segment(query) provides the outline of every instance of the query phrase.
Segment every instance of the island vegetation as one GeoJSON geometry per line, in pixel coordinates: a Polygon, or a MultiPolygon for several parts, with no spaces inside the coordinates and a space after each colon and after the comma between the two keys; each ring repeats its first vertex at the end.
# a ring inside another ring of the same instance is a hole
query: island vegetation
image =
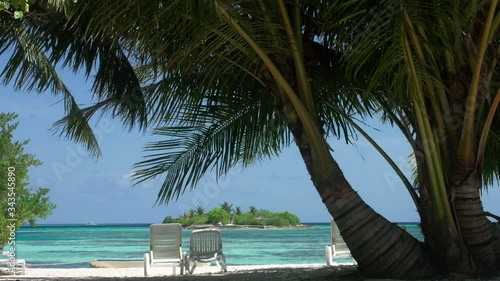
{"type": "Polygon", "coordinates": [[[300,219],[295,215],[287,211],[283,212],[273,212],[263,209],[258,209],[254,206],[250,206],[247,212],[244,212],[241,207],[238,206],[233,208],[233,205],[223,201],[219,206],[208,211],[206,211],[204,207],[200,205],[183,213],[182,215],[176,218],[169,216],[165,217],[162,223],[179,223],[185,226],[216,224],[226,225],[228,224],[246,226],[264,226],[287,227],[296,226],[300,225],[300,219]]]}

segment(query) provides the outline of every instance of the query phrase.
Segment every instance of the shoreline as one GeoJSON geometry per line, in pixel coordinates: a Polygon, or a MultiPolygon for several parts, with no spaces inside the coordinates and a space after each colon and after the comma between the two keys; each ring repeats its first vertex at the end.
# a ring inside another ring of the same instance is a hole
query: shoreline
{"type": "MultiPolygon", "coordinates": [[[[51,280],[49,281],[67,280],[164,280],[167,275],[169,280],[219,280],[223,281],[230,280],[243,280],[247,281],[268,280],[358,280],[359,274],[355,266],[351,265],[341,265],[327,266],[323,264],[286,264],[282,265],[262,265],[240,266],[228,266],[228,273],[220,273],[216,266],[203,266],[197,267],[193,275],[178,275],[172,276],[172,268],[151,268],[151,275],[145,278],[143,267],[109,268],[26,268],[26,275],[0,275],[0,280],[51,280]]],[[[177,275],[180,271],[177,267],[177,275]]]]}
{"type": "Polygon", "coordinates": [[[275,229],[284,230],[289,229],[293,230],[298,229],[306,229],[315,227],[311,225],[306,225],[302,224],[294,226],[284,226],[282,227],[270,225],[242,225],[230,224],[222,225],[204,224],[201,224],[197,225],[185,225],[187,226],[182,225],[183,229],[206,229],[210,228],[223,229],[244,229],[242,230],[249,229],[260,229],[271,230],[275,229]]]}

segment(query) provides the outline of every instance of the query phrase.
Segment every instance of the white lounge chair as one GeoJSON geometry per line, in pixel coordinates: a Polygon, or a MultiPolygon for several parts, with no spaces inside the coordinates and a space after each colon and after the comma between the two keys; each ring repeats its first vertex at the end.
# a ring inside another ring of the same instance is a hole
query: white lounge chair
{"type": "Polygon", "coordinates": [[[185,253],[182,252],[182,228],[181,224],[175,223],[170,224],[152,224],[150,227],[150,252],[144,254],[144,272],[145,276],[149,276],[150,267],[157,267],[159,266],[172,267],[174,276],[176,273],[176,268],[180,266],[180,274],[183,275],[184,271],[185,253]]]}
{"type": "Polygon", "coordinates": [[[9,256],[10,252],[6,251],[1,251],[0,254],[0,265],[6,265],[9,270],[10,271],[14,270],[13,274],[17,275],[20,270],[21,275],[25,275],[26,271],[26,263],[24,259],[16,259],[12,261],[9,256]]]}
{"type": "Polygon", "coordinates": [[[341,235],[337,225],[333,218],[331,221],[331,240],[332,244],[326,246],[326,264],[331,265],[335,259],[342,259],[353,258],[350,251],[342,236],[341,235]]]}
{"type": "Polygon", "coordinates": [[[227,268],[226,263],[225,256],[223,252],[222,239],[220,231],[216,229],[205,229],[201,230],[196,230],[191,233],[190,240],[190,253],[188,258],[186,262],[186,267],[191,275],[197,266],[198,262],[203,263],[208,263],[215,261],[216,265],[219,267],[221,272],[227,272],[227,268]],[[194,264],[189,269],[190,261],[194,264]]]}

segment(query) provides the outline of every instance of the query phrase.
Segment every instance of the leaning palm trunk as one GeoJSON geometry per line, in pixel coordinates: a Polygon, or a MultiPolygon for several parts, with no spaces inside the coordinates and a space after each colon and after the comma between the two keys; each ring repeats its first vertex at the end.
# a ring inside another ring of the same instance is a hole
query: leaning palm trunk
{"type": "MultiPolygon", "coordinates": [[[[498,32],[500,17],[497,0],[477,2],[465,1],[436,1],[423,5],[418,1],[382,1],[383,5],[370,1],[358,0],[350,8],[362,7],[358,12],[364,16],[357,16],[352,12],[345,19],[346,23],[358,22],[361,27],[371,27],[370,32],[362,33],[354,38],[348,64],[354,74],[366,66],[372,66],[374,70],[368,78],[371,82],[369,91],[389,91],[393,93],[379,99],[387,118],[399,126],[411,144],[418,161],[415,185],[418,189],[417,207],[421,218],[426,245],[433,260],[447,271],[469,275],[498,271],[498,239],[492,223],[487,220],[479,194],[485,174],[498,174],[498,160],[489,162],[489,172],[483,171],[483,156],[488,139],[488,132],[499,128],[492,125],[500,97],[498,86],[498,32]],[[374,67],[367,57],[378,60],[374,67]]],[[[490,153],[498,155],[498,148],[490,147],[490,153]]],[[[346,33],[347,41],[351,38],[354,28],[346,33]]]]}
{"type": "MultiPolygon", "coordinates": [[[[314,149],[306,135],[294,109],[285,99],[285,104],[282,109],[288,124],[312,181],[329,212],[334,218],[361,271],[370,276],[376,277],[413,279],[429,277],[437,272],[437,268],[419,241],[395,224],[390,222],[372,209],[362,199],[353,189],[346,179],[337,163],[329,153],[326,157],[328,161],[327,165],[331,167],[330,173],[322,175],[318,168],[326,163],[319,163],[318,159],[314,154],[314,149]]],[[[326,141],[323,137],[322,142],[327,145],[326,141]]]]}
{"type": "Polygon", "coordinates": [[[481,181],[474,176],[472,176],[460,185],[453,187],[456,192],[454,203],[461,234],[466,245],[477,266],[479,271],[486,271],[496,267],[495,264],[499,265],[496,260],[492,236],[494,225],[486,218],[480,197],[479,192],[481,185],[481,181]]]}
{"type": "Polygon", "coordinates": [[[437,269],[420,242],[395,224],[390,222],[376,212],[364,202],[343,177],[339,170],[332,178],[332,180],[325,183],[316,183],[316,187],[323,201],[336,221],[343,236],[359,266],[360,270],[367,273],[371,276],[382,277],[415,279],[428,277],[436,273],[437,269]]]}
{"type": "MultiPolygon", "coordinates": [[[[342,172],[335,161],[331,158],[331,165],[335,167],[334,171],[330,174],[326,180],[321,180],[314,176],[314,172],[311,173],[313,182],[323,202],[332,216],[334,217],[339,229],[358,264],[360,270],[370,276],[378,277],[418,279],[431,276],[437,272],[436,266],[425,251],[421,243],[405,231],[376,212],[362,200],[360,196],[355,192],[344,177],[342,172]]],[[[313,160],[307,149],[301,148],[301,153],[308,170],[312,171],[313,160]]],[[[306,144],[302,141],[296,139],[297,143],[306,144]]]]}

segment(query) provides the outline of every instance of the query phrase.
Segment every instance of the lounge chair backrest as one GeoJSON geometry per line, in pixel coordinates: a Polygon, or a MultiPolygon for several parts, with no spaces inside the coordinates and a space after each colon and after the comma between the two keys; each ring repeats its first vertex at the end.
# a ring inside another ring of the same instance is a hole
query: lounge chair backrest
{"type": "Polygon", "coordinates": [[[170,224],[152,224],[150,227],[150,250],[152,253],[152,260],[159,259],[171,259],[180,258],[180,252],[179,250],[182,244],[182,228],[181,224],[175,223],[170,224]]]}
{"type": "Polygon", "coordinates": [[[205,229],[203,230],[197,230],[192,232],[190,238],[190,256],[197,258],[205,258],[212,257],[216,254],[222,254],[222,239],[220,231],[216,229],[205,229]]]}
{"type": "Polygon", "coordinates": [[[350,251],[348,247],[340,233],[340,231],[337,225],[334,220],[333,218],[331,221],[331,231],[332,245],[335,245],[337,251],[342,252],[348,252],[350,251]]]}

